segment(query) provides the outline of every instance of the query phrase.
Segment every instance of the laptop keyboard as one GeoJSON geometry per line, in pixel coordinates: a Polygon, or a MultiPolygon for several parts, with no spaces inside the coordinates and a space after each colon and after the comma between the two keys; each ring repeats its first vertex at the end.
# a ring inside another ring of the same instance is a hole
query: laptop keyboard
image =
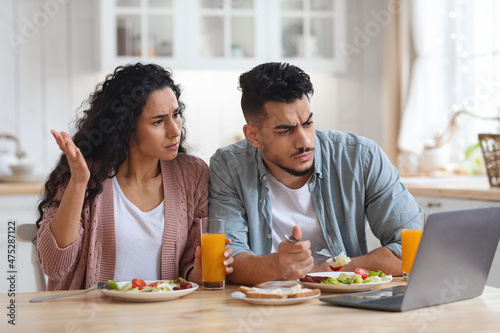
{"type": "Polygon", "coordinates": [[[393,306],[398,306],[402,305],[403,295],[395,295],[397,296],[378,298],[380,299],[370,299],[363,302],[363,303],[368,304],[373,304],[392,307],[393,306]]]}

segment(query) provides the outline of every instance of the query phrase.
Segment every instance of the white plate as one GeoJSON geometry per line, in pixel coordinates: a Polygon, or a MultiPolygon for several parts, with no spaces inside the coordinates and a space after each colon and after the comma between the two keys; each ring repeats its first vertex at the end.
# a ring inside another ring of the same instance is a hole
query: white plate
{"type": "MultiPolygon", "coordinates": [[[[189,294],[193,292],[199,288],[198,284],[190,282],[193,287],[188,289],[176,290],[165,292],[123,292],[115,290],[100,289],[101,292],[108,296],[118,299],[127,301],[144,302],[150,302],[172,300],[189,294]]],[[[117,285],[120,287],[131,281],[127,281],[125,282],[117,282],[117,285]]],[[[155,282],[157,281],[144,281],[147,283],[155,282]]],[[[166,280],[157,280],[160,281],[168,281],[166,280]]]]}
{"type": "Polygon", "coordinates": [[[232,298],[240,299],[252,304],[259,305],[289,305],[301,303],[307,300],[317,298],[321,295],[320,294],[304,297],[293,298],[275,299],[250,298],[249,298],[242,292],[236,291],[231,294],[232,298]]]}
{"type": "MultiPolygon", "coordinates": [[[[344,284],[338,285],[317,283],[303,282],[299,281],[303,286],[310,288],[318,288],[324,291],[335,292],[352,292],[369,290],[375,287],[392,281],[392,276],[389,280],[379,282],[356,284],[350,284],[352,285],[344,284]]],[[[314,276],[324,276],[336,278],[342,273],[350,275],[354,275],[354,272],[345,272],[340,271],[336,272],[321,272],[311,273],[307,275],[314,276]]]]}

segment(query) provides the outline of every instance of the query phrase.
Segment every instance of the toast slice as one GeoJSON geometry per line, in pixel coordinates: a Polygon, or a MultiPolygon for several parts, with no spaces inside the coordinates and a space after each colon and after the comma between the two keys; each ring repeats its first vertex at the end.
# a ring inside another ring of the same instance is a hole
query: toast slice
{"type": "Polygon", "coordinates": [[[320,289],[312,289],[304,288],[299,284],[298,284],[290,288],[273,288],[265,289],[261,288],[240,286],[238,289],[239,291],[244,293],[249,298],[282,299],[291,298],[295,298],[311,296],[320,294],[320,289]]]}

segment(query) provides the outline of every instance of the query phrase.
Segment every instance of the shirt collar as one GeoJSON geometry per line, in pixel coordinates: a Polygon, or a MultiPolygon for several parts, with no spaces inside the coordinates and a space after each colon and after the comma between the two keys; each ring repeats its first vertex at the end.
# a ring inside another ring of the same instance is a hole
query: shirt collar
{"type": "Polygon", "coordinates": [[[259,149],[256,148],[258,165],[258,172],[259,178],[261,182],[266,182],[267,180],[267,173],[268,171],[264,162],[261,154],[259,149]]]}
{"type": "Polygon", "coordinates": [[[323,178],[322,169],[322,158],[320,141],[317,135],[315,135],[315,142],[314,159],[314,163],[315,173],[320,179],[323,178]]]}

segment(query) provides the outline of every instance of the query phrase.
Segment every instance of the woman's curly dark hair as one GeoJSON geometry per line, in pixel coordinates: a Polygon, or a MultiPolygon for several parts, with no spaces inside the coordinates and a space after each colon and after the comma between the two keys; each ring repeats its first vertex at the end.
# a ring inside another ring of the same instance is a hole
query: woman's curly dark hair
{"type": "MultiPolygon", "coordinates": [[[[136,123],[150,94],[155,91],[168,87],[175,93],[179,106],[179,113],[183,123],[180,143],[178,151],[182,153],[186,152],[183,143],[185,139],[185,132],[183,112],[185,105],[180,101],[181,91],[180,86],[174,83],[171,72],[157,65],[136,63],[129,65],[117,67],[114,72],[106,76],[104,82],[98,84],[95,90],[89,97],[84,105],[83,117],[76,122],[76,133],[73,137],[74,144],[80,149],[88,164],[91,174],[88,184],[85,201],[91,200],[102,191],[102,182],[107,178],[111,178],[128,156],[129,145],[136,132],[136,123]]],[[[66,156],[62,154],[57,164],[45,184],[45,192],[38,206],[39,217],[36,223],[39,228],[45,210],[56,201],[54,200],[58,186],[68,181],[71,175],[69,166],[66,156]]]]}
{"type": "Polygon", "coordinates": [[[291,103],[297,99],[301,99],[304,95],[310,98],[314,92],[313,86],[310,80],[310,76],[298,67],[285,63],[271,62],[259,65],[247,72],[240,75],[239,82],[239,90],[242,91],[241,105],[245,118],[248,124],[252,120],[261,120],[266,119],[267,115],[263,105],[269,101],[291,103]]]}

